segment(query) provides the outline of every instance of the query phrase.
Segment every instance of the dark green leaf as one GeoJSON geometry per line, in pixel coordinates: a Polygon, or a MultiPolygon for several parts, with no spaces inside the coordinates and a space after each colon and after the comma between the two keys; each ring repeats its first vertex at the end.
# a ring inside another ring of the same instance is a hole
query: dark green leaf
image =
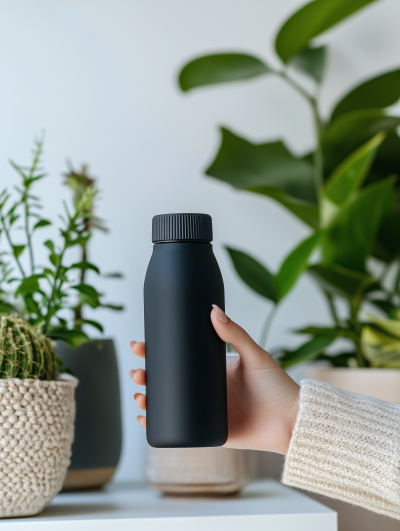
{"type": "Polygon", "coordinates": [[[236,271],[243,281],[258,294],[274,302],[278,302],[278,298],[276,282],[274,275],[269,272],[268,269],[252,257],[241,251],[226,247],[236,271]]]}
{"type": "Polygon", "coordinates": [[[377,134],[382,131],[390,132],[395,130],[400,124],[400,117],[385,116],[380,109],[368,109],[364,110],[357,110],[341,115],[326,128],[322,137],[322,144],[324,155],[326,172],[329,174],[335,169],[342,160],[368,140],[377,134]]]}
{"type": "Polygon", "coordinates": [[[51,253],[49,256],[50,262],[56,267],[58,267],[60,260],[60,255],[59,255],[55,253],[51,253]]]}
{"type": "Polygon", "coordinates": [[[124,306],[120,305],[110,304],[100,304],[100,307],[105,308],[111,309],[115,311],[120,311],[124,310],[124,306]]]}
{"type": "Polygon", "coordinates": [[[59,327],[52,327],[46,335],[50,338],[54,340],[62,340],[66,343],[72,348],[76,348],[81,345],[92,341],[90,339],[82,330],[73,329],[69,330],[62,326],[59,327]]]}
{"type": "Polygon", "coordinates": [[[86,261],[80,261],[82,262],[75,263],[68,267],[70,268],[67,269],[73,269],[88,270],[92,270],[99,274],[100,274],[100,271],[98,267],[93,264],[86,261]]]}
{"type": "Polygon", "coordinates": [[[383,132],[378,134],[358,149],[343,161],[334,172],[327,181],[324,188],[324,198],[337,205],[341,205],[347,201],[352,195],[362,184],[371,166],[378,148],[386,136],[383,132]]]}
{"type": "Polygon", "coordinates": [[[331,345],[337,336],[329,334],[330,335],[320,335],[312,339],[294,351],[285,351],[284,355],[278,360],[283,369],[300,362],[310,361],[314,359],[330,345],[331,345]]]}
{"type": "Polygon", "coordinates": [[[344,296],[350,299],[357,297],[366,292],[378,287],[379,285],[372,276],[364,273],[353,271],[337,265],[331,264],[319,264],[310,266],[308,270],[312,276],[316,279],[321,286],[323,290],[333,294],[344,296]]]}
{"type": "Polygon", "coordinates": [[[256,57],[241,53],[226,53],[222,54],[216,54],[197,58],[186,64],[182,69],[179,75],[179,83],[180,87],[183,91],[187,91],[193,88],[201,86],[243,80],[270,73],[271,69],[262,61],[256,57]]]}
{"type": "Polygon", "coordinates": [[[4,301],[0,301],[0,314],[5,313],[10,313],[15,312],[15,309],[12,304],[7,303],[4,301]]]}
{"type": "Polygon", "coordinates": [[[380,75],[364,82],[353,89],[338,103],[332,113],[331,121],[335,119],[342,114],[359,109],[376,108],[384,108],[394,104],[400,99],[400,68],[380,75]]]}
{"type": "Polygon", "coordinates": [[[396,175],[400,178],[400,138],[396,132],[391,132],[387,134],[385,139],[379,147],[371,169],[366,180],[366,185],[385,178],[389,175],[396,175]]]}
{"type": "Polygon", "coordinates": [[[248,191],[269,197],[274,199],[300,219],[312,228],[317,229],[319,226],[319,220],[318,207],[314,204],[291,197],[283,190],[275,187],[262,186],[260,187],[251,187],[246,189],[248,191]]]}
{"type": "Polygon", "coordinates": [[[283,262],[276,276],[276,281],[278,296],[278,301],[282,300],[285,296],[293,287],[304,270],[307,266],[308,260],[321,238],[321,233],[315,233],[300,243],[286,258],[283,262]]]}
{"type": "Polygon", "coordinates": [[[225,128],[221,128],[222,140],[219,151],[211,166],[206,170],[206,174],[226,182],[239,189],[247,189],[262,186],[275,187],[298,199],[315,202],[314,170],[312,164],[304,160],[298,159],[292,155],[281,141],[261,144],[254,144],[236,135],[225,128]]]}
{"type": "Polygon", "coordinates": [[[370,254],[383,214],[391,205],[395,197],[394,186],[395,178],[390,178],[368,186],[352,201],[345,205],[330,222],[329,226],[324,232],[324,237],[322,243],[323,262],[336,264],[357,271],[364,272],[366,259],[370,254]]]}
{"type": "Polygon", "coordinates": [[[120,279],[124,278],[123,274],[118,272],[109,272],[111,273],[107,273],[100,275],[104,278],[116,278],[120,279]]]}
{"type": "Polygon", "coordinates": [[[81,325],[85,324],[89,325],[95,328],[101,332],[102,334],[104,331],[103,326],[99,323],[96,321],[85,319],[77,319],[75,323],[81,325]]]}
{"type": "Polygon", "coordinates": [[[100,305],[99,294],[95,288],[89,285],[85,284],[78,284],[80,285],[71,286],[71,288],[77,290],[80,294],[82,302],[89,304],[92,308],[96,308],[100,305]]]}
{"type": "Polygon", "coordinates": [[[35,230],[35,229],[51,225],[51,222],[45,219],[41,219],[34,225],[33,229],[35,230]]]}
{"type": "Polygon", "coordinates": [[[24,250],[26,246],[24,245],[14,245],[12,246],[13,250],[13,255],[17,258],[21,255],[24,250]]]}
{"type": "Polygon", "coordinates": [[[326,45],[314,48],[310,47],[305,48],[297,54],[291,57],[289,64],[296,69],[313,77],[319,84],[323,78],[325,68],[326,52],[327,52],[326,45]]]}
{"type": "Polygon", "coordinates": [[[319,361],[321,360],[329,362],[331,366],[339,368],[348,368],[350,360],[356,361],[356,352],[342,352],[337,354],[327,354],[321,353],[314,359],[319,361]]]}
{"type": "Polygon", "coordinates": [[[400,240],[399,236],[400,218],[400,189],[397,192],[397,199],[391,208],[387,209],[381,222],[376,240],[374,244],[373,253],[375,257],[388,263],[391,262],[400,256],[400,240]]]}
{"type": "Polygon", "coordinates": [[[390,319],[395,319],[400,320],[400,310],[396,305],[391,302],[387,300],[379,299],[373,299],[369,301],[369,302],[386,314],[390,319]]]}
{"type": "Polygon", "coordinates": [[[340,327],[327,327],[309,326],[301,329],[295,330],[295,333],[316,336],[325,336],[332,335],[336,337],[343,337],[351,339],[359,339],[356,333],[346,328],[340,327]]]}
{"type": "Polygon", "coordinates": [[[276,38],[275,47],[277,53],[284,63],[287,63],[290,58],[305,48],[312,39],[343,20],[365,6],[375,0],[314,0],[301,8],[296,12],[287,20],[280,29],[276,38]]]}

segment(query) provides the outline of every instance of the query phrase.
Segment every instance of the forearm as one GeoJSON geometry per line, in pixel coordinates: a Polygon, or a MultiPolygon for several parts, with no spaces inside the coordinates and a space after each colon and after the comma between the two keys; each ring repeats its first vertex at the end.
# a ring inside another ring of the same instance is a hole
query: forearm
{"type": "Polygon", "coordinates": [[[299,411],[288,450],[282,480],[285,484],[330,496],[395,518],[400,519],[400,404],[394,404],[337,389],[326,384],[312,380],[303,380],[300,392],[299,411]]]}

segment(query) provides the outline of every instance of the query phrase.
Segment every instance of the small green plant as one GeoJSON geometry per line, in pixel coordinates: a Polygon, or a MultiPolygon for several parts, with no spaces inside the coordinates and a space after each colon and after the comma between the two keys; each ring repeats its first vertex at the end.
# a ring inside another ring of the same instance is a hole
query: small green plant
{"type": "MultiPolygon", "coordinates": [[[[36,262],[34,241],[38,231],[52,226],[52,222],[42,216],[41,212],[43,208],[39,197],[33,194],[33,185],[47,176],[40,167],[43,145],[43,138],[35,142],[32,164],[26,167],[10,162],[21,178],[21,183],[16,187],[13,195],[5,188],[0,194],[0,233],[2,248],[0,255],[0,312],[16,311],[45,336],[54,340],[63,340],[73,348],[91,340],[82,327],[84,325],[93,327],[102,332],[103,326],[96,321],[85,319],[82,315],[82,308],[86,305],[94,309],[100,307],[119,310],[123,307],[106,303],[102,294],[97,291],[95,287],[86,282],[86,272],[91,271],[98,275],[101,273],[98,267],[87,260],[87,246],[92,234],[93,225],[95,218],[93,212],[97,191],[94,185],[94,181],[90,179],[75,193],[71,207],[64,201],[64,212],[59,216],[61,225],[58,231],[59,240],[48,239],[43,243],[48,252],[48,262],[45,266],[36,262]],[[71,263],[70,251],[77,248],[83,250],[82,260],[71,263]],[[24,237],[22,242],[16,239],[22,233],[24,237]]],[[[70,171],[66,178],[69,184],[72,177],[70,171]]]]}
{"type": "Polygon", "coordinates": [[[0,318],[0,378],[4,379],[15,378],[25,379],[29,378],[43,380],[54,380],[56,377],[56,368],[57,360],[50,339],[45,336],[42,332],[30,324],[24,319],[16,315],[2,315],[0,318]]]}
{"type": "Polygon", "coordinates": [[[308,106],[314,127],[315,145],[312,151],[296,157],[281,139],[255,144],[222,126],[219,151],[206,171],[207,175],[229,184],[237,189],[261,195],[277,202],[309,227],[310,235],[285,258],[278,272],[274,273],[252,256],[238,249],[227,248],[235,269],[243,281],[257,293],[272,303],[261,335],[261,345],[265,344],[269,327],[277,309],[305,270],[320,286],[330,310],[333,324],[326,326],[309,326],[297,332],[309,337],[297,350],[281,350],[279,360],[283,368],[301,361],[324,359],[337,366],[382,367],[400,367],[400,237],[400,201],[398,177],[400,173],[400,138],[397,132],[400,118],[385,111],[400,99],[400,69],[384,72],[354,88],[336,103],[328,117],[322,116],[319,107],[319,98],[328,55],[326,46],[313,44],[313,39],[375,0],[314,0],[290,16],[279,30],[275,40],[275,49],[281,65],[276,69],[260,58],[244,53],[220,53],[196,58],[185,65],[179,75],[179,86],[184,92],[203,86],[251,79],[260,76],[277,77],[297,92],[308,106]],[[339,338],[346,338],[351,344],[348,350],[331,355],[325,351],[339,338]],[[364,312],[368,307],[374,307],[385,319],[364,312]],[[345,301],[346,315],[338,311],[338,300],[345,301]],[[309,266],[310,258],[318,249],[319,261],[309,266]]]}

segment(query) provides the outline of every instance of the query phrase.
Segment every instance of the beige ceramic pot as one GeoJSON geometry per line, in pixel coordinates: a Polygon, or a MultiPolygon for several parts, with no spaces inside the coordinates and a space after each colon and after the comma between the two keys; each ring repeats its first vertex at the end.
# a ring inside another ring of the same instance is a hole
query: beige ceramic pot
{"type": "Polygon", "coordinates": [[[146,477],[150,485],[168,494],[178,494],[183,495],[201,494],[216,495],[236,493],[248,483],[249,474],[246,451],[218,447],[214,448],[153,448],[149,447],[148,452],[146,477]]]}
{"type": "Polygon", "coordinates": [[[400,403],[400,370],[396,369],[349,368],[326,368],[310,367],[306,372],[306,377],[327,383],[341,389],[369,396],[391,402],[400,403]]]}

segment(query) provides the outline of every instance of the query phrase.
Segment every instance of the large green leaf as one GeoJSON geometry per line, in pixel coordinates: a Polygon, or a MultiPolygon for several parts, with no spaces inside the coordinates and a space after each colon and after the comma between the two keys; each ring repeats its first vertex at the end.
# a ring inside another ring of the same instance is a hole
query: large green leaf
{"type": "Polygon", "coordinates": [[[388,133],[379,148],[365,183],[368,184],[385,178],[390,175],[396,175],[400,178],[400,139],[397,133],[392,131],[388,133]]]}
{"type": "Polygon", "coordinates": [[[321,233],[316,233],[301,242],[284,260],[276,276],[276,281],[279,301],[291,290],[306,267],[308,260],[321,238],[321,233]]]}
{"type": "Polygon", "coordinates": [[[314,170],[312,164],[307,161],[297,158],[290,153],[283,142],[279,141],[261,144],[254,144],[236,135],[225,128],[221,128],[222,139],[219,151],[206,173],[208,175],[226,182],[239,189],[245,189],[262,186],[276,187],[284,191],[291,196],[306,201],[315,202],[314,170]]]}
{"type": "Polygon", "coordinates": [[[46,334],[50,339],[56,340],[61,340],[68,344],[73,349],[78,347],[83,344],[87,343],[91,341],[87,334],[81,330],[75,329],[70,330],[62,326],[58,326],[50,329],[46,334]]]}
{"type": "Polygon", "coordinates": [[[243,80],[266,74],[272,71],[265,63],[256,57],[241,53],[224,53],[200,57],[193,60],[185,65],[182,69],[179,75],[179,83],[180,87],[183,91],[187,91],[193,88],[201,86],[243,80]]]}
{"type": "Polygon", "coordinates": [[[332,113],[331,120],[335,119],[342,114],[359,109],[376,108],[384,108],[394,104],[400,99],[400,68],[380,75],[374,78],[368,80],[352,90],[337,104],[332,113]]]}
{"type": "Polygon", "coordinates": [[[364,355],[370,363],[372,367],[385,368],[400,368],[400,340],[378,330],[371,326],[365,325],[362,330],[361,337],[361,344],[364,355]]]}
{"type": "Polygon", "coordinates": [[[329,178],[326,183],[324,189],[324,196],[336,205],[340,205],[346,202],[350,197],[362,184],[371,166],[378,148],[381,144],[385,137],[385,134],[381,132],[363,145],[343,161],[329,178]]]}
{"type": "Polygon", "coordinates": [[[301,8],[290,17],[283,25],[280,29],[276,38],[275,47],[277,53],[284,63],[287,63],[290,58],[305,48],[312,39],[343,20],[365,6],[373,2],[375,0],[314,0],[301,8]]]}
{"type": "Polygon", "coordinates": [[[283,369],[300,362],[312,361],[334,341],[338,337],[334,334],[329,334],[327,335],[318,335],[294,351],[285,351],[278,361],[283,369]]]}
{"type": "Polygon", "coordinates": [[[292,57],[291,58],[289,64],[299,71],[305,73],[313,78],[320,83],[323,78],[325,68],[326,54],[326,46],[321,46],[316,48],[308,47],[292,57]]]}
{"type": "Polygon", "coordinates": [[[321,286],[323,290],[335,295],[343,296],[349,299],[359,297],[364,293],[376,289],[380,286],[375,279],[368,274],[355,271],[333,264],[318,264],[309,266],[308,271],[317,281],[321,286]]]}
{"type": "Polygon", "coordinates": [[[326,128],[322,137],[322,144],[324,155],[324,161],[325,169],[327,174],[331,173],[345,157],[349,155],[366,141],[382,131],[394,131],[400,124],[400,117],[387,116],[379,109],[368,109],[364,110],[357,110],[341,115],[326,128]]]}
{"type": "Polygon", "coordinates": [[[317,205],[312,203],[291,197],[284,190],[274,187],[260,186],[258,187],[252,187],[245,189],[248,191],[269,197],[275,200],[312,228],[318,229],[319,225],[319,214],[317,205]]]}
{"type": "Polygon", "coordinates": [[[274,275],[269,272],[268,269],[252,257],[241,251],[227,247],[226,247],[237,273],[245,283],[257,293],[263,297],[268,299],[274,302],[278,302],[278,298],[276,282],[274,275]]]}
{"type": "Polygon", "coordinates": [[[365,317],[371,322],[377,326],[383,331],[387,333],[400,340],[400,321],[392,319],[383,319],[370,313],[364,312],[365,317]]]}
{"type": "Polygon", "coordinates": [[[93,308],[97,308],[100,304],[100,299],[99,301],[100,296],[96,289],[89,285],[83,284],[75,285],[70,288],[77,290],[80,294],[81,302],[86,303],[93,308]]]}
{"type": "Polygon", "coordinates": [[[400,192],[398,189],[397,193],[397,197],[396,201],[391,208],[386,211],[380,225],[377,237],[374,243],[373,255],[378,258],[388,263],[391,262],[400,256],[400,240],[399,236],[400,218],[400,192]]]}
{"type": "Polygon", "coordinates": [[[364,272],[366,260],[370,253],[384,212],[390,207],[395,198],[394,183],[396,178],[389,178],[368,186],[360,192],[358,196],[341,208],[331,221],[324,233],[322,244],[322,252],[323,262],[336,264],[357,271],[364,272]]]}

